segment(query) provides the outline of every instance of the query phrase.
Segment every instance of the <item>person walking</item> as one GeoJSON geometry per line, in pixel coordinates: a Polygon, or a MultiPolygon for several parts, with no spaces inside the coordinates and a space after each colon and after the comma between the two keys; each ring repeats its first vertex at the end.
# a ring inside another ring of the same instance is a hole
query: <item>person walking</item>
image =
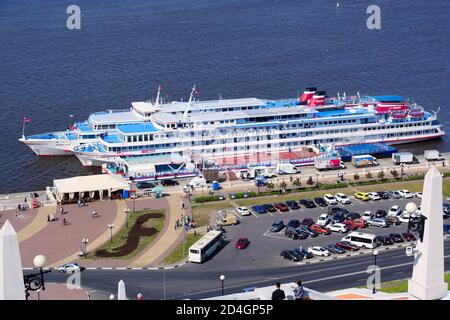
{"type": "Polygon", "coordinates": [[[301,281],[297,281],[297,286],[294,290],[294,296],[295,300],[303,300],[304,298],[304,288],[301,281]]]}
{"type": "Polygon", "coordinates": [[[182,210],[184,210],[185,209],[185,205],[183,201],[182,206],[182,210]]]}
{"type": "Polygon", "coordinates": [[[82,207],[81,206],[81,201],[82,200],[78,199],[77,204],[78,208],[82,207]]]}
{"type": "Polygon", "coordinates": [[[273,292],[272,295],[271,300],[284,300],[285,298],[285,293],[284,291],[280,289],[281,285],[280,282],[278,282],[275,284],[276,288],[273,292]]]}

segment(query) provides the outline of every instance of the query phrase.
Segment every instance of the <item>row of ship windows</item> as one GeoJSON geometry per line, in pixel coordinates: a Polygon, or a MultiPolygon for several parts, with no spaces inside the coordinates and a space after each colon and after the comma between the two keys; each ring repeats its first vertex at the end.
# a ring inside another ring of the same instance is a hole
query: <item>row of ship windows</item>
{"type": "Polygon", "coordinates": [[[413,127],[426,125],[430,125],[432,123],[429,121],[425,121],[427,122],[421,122],[404,124],[396,125],[388,125],[376,127],[370,127],[364,128],[364,131],[378,130],[389,129],[400,128],[409,127],[413,127]]]}

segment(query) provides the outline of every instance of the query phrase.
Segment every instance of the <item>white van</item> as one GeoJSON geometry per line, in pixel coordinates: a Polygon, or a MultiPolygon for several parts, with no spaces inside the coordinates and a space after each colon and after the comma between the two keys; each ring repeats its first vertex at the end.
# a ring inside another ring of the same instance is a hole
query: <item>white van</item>
{"type": "Polygon", "coordinates": [[[346,241],[351,243],[359,247],[364,248],[372,248],[370,249],[376,248],[378,244],[376,240],[376,235],[368,233],[356,232],[352,232],[342,238],[342,241],[346,241]]]}

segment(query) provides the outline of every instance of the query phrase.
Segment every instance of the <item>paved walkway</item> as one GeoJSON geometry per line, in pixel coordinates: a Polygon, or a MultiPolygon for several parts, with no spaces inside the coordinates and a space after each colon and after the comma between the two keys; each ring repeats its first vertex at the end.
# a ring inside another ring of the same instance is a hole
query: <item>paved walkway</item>
{"type": "Polygon", "coordinates": [[[127,267],[136,267],[134,268],[153,266],[163,259],[178,245],[182,238],[183,234],[183,229],[179,227],[176,231],[174,227],[176,221],[180,216],[182,212],[182,196],[173,194],[163,199],[167,199],[166,214],[165,224],[159,235],[147,249],[136,259],[130,263],[127,267]]]}
{"type": "Polygon", "coordinates": [[[18,232],[18,236],[19,242],[25,241],[26,240],[39,232],[47,226],[47,215],[56,212],[56,206],[49,206],[47,207],[42,207],[37,209],[37,213],[32,221],[26,226],[18,232]]]}
{"type": "Polygon", "coordinates": [[[70,289],[68,287],[65,283],[45,283],[45,291],[40,290],[39,294],[35,291],[30,291],[30,295],[28,299],[31,300],[89,300],[89,295],[84,289],[74,287],[70,289]]]}

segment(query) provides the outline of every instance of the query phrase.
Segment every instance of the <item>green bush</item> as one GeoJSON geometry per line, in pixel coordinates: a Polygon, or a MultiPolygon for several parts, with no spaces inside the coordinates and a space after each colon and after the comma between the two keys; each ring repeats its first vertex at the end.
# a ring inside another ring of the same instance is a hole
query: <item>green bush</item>
{"type": "Polygon", "coordinates": [[[218,201],[220,200],[220,196],[218,195],[209,195],[207,196],[202,196],[196,197],[193,201],[196,203],[202,203],[214,201],[218,201]]]}

